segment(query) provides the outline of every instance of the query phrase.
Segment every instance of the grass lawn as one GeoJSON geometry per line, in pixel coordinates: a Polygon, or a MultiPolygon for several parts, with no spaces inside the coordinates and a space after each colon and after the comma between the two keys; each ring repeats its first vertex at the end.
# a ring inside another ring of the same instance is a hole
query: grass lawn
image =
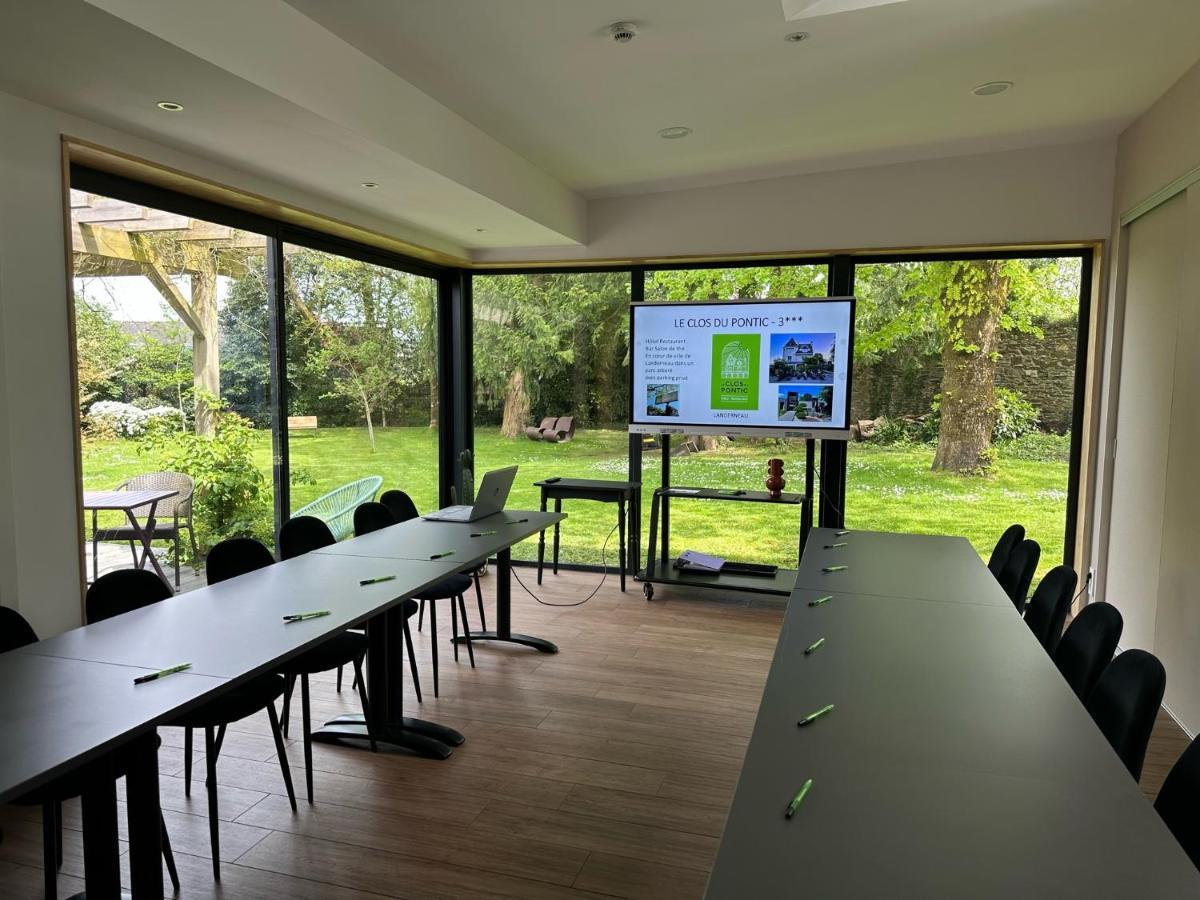
{"type": "MultiPolygon", "coordinates": [[[[991,476],[969,479],[929,471],[934,449],[923,445],[881,446],[858,444],[850,446],[845,522],[851,528],[963,535],[986,557],[999,534],[1012,522],[1020,520],[1044,548],[1038,576],[1062,560],[1068,471],[1067,463],[999,458],[991,476]]],[[[363,428],[333,428],[293,433],[289,444],[293,471],[302,472],[314,482],[292,485],[293,509],[348,481],[369,475],[382,475],[385,489],[398,486],[408,492],[423,511],[437,506],[437,434],[426,427],[376,429],[377,447],[373,454],[363,428]]],[[[684,500],[672,504],[672,551],[695,548],[741,560],[794,565],[797,549],[799,508],[684,500]]],[[[475,434],[477,479],[488,469],[517,463],[521,468],[509,505],[537,509],[538,492],[532,483],[550,475],[626,479],[628,434],[619,430],[582,430],[573,442],[559,445],[499,437],[498,429],[480,429],[475,434]]],[[[761,489],[768,457],[783,456],[790,490],[803,487],[803,454],[741,440],[726,449],[672,459],[672,484],[761,489]]],[[[561,559],[574,562],[599,562],[601,546],[615,523],[615,506],[578,501],[563,507],[570,517],[563,527],[561,559]]],[[[132,440],[87,441],[83,464],[85,489],[108,489],[131,475],[152,468],[132,440]]],[[[660,483],[660,460],[657,454],[646,454],[641,481],[648,489],[660,483]]],[[[270,433],[261,431],[255,460],[269,480],[271,467],[270,433]]],[[[536,541],[531,539],[513,550],[518,558],[536,558],[536,541]]],[[[643,541],[649,522],[649,489],[643,498],[643,541]]],[[[616,559],[616,535],[608,544],[607,560],[616,559]]]]}

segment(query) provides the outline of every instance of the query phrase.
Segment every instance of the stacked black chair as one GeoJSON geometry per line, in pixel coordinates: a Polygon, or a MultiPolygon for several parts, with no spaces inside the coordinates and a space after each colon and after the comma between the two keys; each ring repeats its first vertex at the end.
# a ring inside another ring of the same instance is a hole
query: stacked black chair
{"type": "MultiPolygon", "coordinates": [[[[430,602],[430,617],[432,634],[431,651],[433,670],[434,696],[439,697],[439,674],[436,621],[436,601],[447,600],[451,601],[452,623],[452,636],[455,640],[458,635],[458,618],[461,613],[464,634],[471,666],[475,667],[471,637],[465,609],[464,593],[471,587],[471,578],[461,574],[454,574],[415,595],[423,611],[426,601],[430,602]]],[[[361,505],[355,510],[354,519],[355,534],[360,535],[399,523],[389,507],[381,502],[369,502],[361,505]]],[[[456,639],[453,644],[455,660],[459,659],[458,644],[456,639]]],[[[413,658],[411,645],[409,641],[410,665],[413,658]]]]}
{"type": "Polygon", "coordinates": [[[1122,653],[1107,666],[1085,703],[1087,710],[1135,780],[1139,780],[1147,746],[1165,690],[1166,673],[1158,659],[1146,651],[1132,649],[1122,653]]]}
{"type": "MultiPolygon", "coordinates": [[[[208,701],[167,724],[185,728],[184,767],[184,792],[189,797],[193,757],[193,729],[203,728],[205,736],[206,789],[214,879],[220,881],[220,845],[216,765],[228,725],[266,709],[282,774],[292,808],[296,808],[292,779],[275,702],[284,692],[284,679],[278,675],[264,675],[255,678],[208,701]]],[[[104,620],[166,599],[174,593],[156,574],[149,570],[125,569],[104,575],[89,587],[85,600],[88,623],[104,620]]],[[[226,554],[219,544],[215,549],[219,562],[226,554]]]]}
{"type": "Polygon", "coordinates": [[[1196,866],[1200,869],[1200,738],[1196,738],[1175,763],[1162,786],[1154,805],[1161,818],[1196,866]]]}
{"type": "Polygon", "coordinates": [[[1039,544],[1032,540],[1022,540],[1012,550],[998,578],[999,582],[1019,613],[1024,613],[1029,588],[1040,558],[1041,549],[1039,544]]]}
{"type": "MultiPolygon", "coordinates": [[[[394,489],[387,491],[381,495],[380,500],[394,515],[397,522],[402,522],[419,517],[419,512],[410,497],[403,490],[394,489]]],[[[470,573],[474,586],[480,620],[480,631],[487,631],[485,611],[480,580],[480,567],[470,573]]],[[[420,630],[424,612],[424,602],[422,602],[420,613],[418,617],[418,630],[420,630]]]]}
{"type": "MultiPolygon", "coordinates": [[[[21,805],[42,807],[44,886],[46,900],[53,900],[57,895],[57,874],[63,863],[62,822],[62,803],[82,795],[86,787],[84,775],[74,772],[60,777],[15,801],[21,805]]],[[[0,653],[37,643],[38,638],[35,631],[16,610],[0,606],[0,653]]],[[[160,823],[162,852],[174,890],[179,893],[180,883],[165,823],[160,812],[160,823]]],[[[118,752],[115,768],[116,777],[122,777],[128,770],[128,761],[118,752]]]]}
{"type": "Polygon", "coordinates": [[[1109,603],[1091,603],[1084,607],[1071,623],[1057,645],[1052,657],[1060,672],[1079,698],[1086,701],[1104,670],[1112,659],[1123,631],[1123,620],[1118,610],[1109,603]]]}
{"type": "MultiPolygon", "coordinates": [[[[371,751],[376,751],[375,737],[371,729],[371,718],[362,666],[368,647],[366,634],[348,629],[288,662],[284,668],[287,685],[284,697],[284,733],[287,734],[291,697],[296,679],[300,679],[301,689],[303,739],[307,794],[310,804],[313,798],[312,753],[309,682],[310,675],[339,669],[343,665],[353,665],[371,751]]],[[[280,559],[286,560],[335,544],[336,540],[326,523],[312,516],[299,516],[286,521],[280,529],[279,542],[280,559]]]]}
{"type": "Polygon", "coordinates": [[[994,577],[999,578],[1013,550],[1025,537],[1025,528],[1019,524],[1015,524],[1006,529],[996,544],[989,559],[988,568],[994,577]]]}
{"type": "Polygon", "coordinates": [[[1045,575],[1034,592],[1028,604],[1025,615],[1025,622],[1048,653],[1053,653],[1060,639],[1071,604],[1078,579],[1073,569],[1065,565],[1056,567],[1045,575]]]}

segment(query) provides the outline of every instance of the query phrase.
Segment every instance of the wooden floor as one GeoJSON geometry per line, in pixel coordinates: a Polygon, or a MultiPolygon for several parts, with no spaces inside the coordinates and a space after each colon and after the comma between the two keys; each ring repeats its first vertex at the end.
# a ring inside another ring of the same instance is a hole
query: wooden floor
{"type": "MultiPolygon", "coordinates": [[[[782,603],[661,590],[646,604],[635,584],[622,596],[611,576],[598,595],[582,607],[554,608],[538,605],[514,583],[514,628],[558,641],[562,652],[554,657],[508,646],[479,646],[476,671],[453,659],[448,639],[449,609],[440,608],[442,697],[433,700],[428,630],[417,636],[425,700],[417,714],[461,729],[468,741],[445,762],[316,745],[315,805],[303,801],[303,760],[298,741],[288,746],[301,804],[295,815],[289,807],[264,716],[246,720],[229,732],[219,763],[222,883],[215,887],[210,862],[206,801],[202,780],[193,780],[191,800],[183,795],[182,731],[162,728],[162,801],[186,897],[261,900],[404,898],[699,898],[712,863],[782,618],[782,603]]],[[[40,815],[36,809],[0,808],[0,898],[37,898],[42,884],[40,815]]],[[[1163,715],[1148,754],[1144,784],[1151,797],[1187,740],[1163,715]]],[[[67,839],[59,896],[83,889],[78,806],[71,803],[66,812],[67,839]]],[[[549,575],[541,594],[552,603],[578,602],[597,585],[598,573],[549,575]]],[[[331,675],[314,684],[314,721],[357,708],[350,690],[337,694],[331,675]]],[[[533,572],[517,570],[535,591],[533,572]]],[[[408,712],[418,709],[409,684],[408,712]]],[[[198,753],[194,775],[205,771],[198,753]]]]}

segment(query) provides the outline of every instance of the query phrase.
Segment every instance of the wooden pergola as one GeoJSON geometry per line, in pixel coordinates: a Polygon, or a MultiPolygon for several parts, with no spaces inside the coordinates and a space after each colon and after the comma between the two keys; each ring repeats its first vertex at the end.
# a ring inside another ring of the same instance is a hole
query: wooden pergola
{"type": "MultiPolygon", "coordinates": [[[[191,331],[193,346],[193,383],[199,399],[201,391],[220,396],[217,290],[217,275],[236,277],[248,272],[247,258],[265,251],[265,239],[259,235],[89,193],[70,190],[72,246],[76,277],[141,276],[146,278],[191,331]],[[173,279],[186,275],[190,281],[190,297],[185,297],[173,279]]],[[[213,434],[213,417],[206,403],[196,402],[195,427],[197,434],[213,434]]]]}

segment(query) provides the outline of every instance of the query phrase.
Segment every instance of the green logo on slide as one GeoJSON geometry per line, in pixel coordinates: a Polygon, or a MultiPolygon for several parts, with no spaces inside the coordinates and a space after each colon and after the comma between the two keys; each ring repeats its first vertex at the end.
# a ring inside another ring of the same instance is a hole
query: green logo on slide
{"type": "Polygon", "coordinates": [[[749,410],[758,409],[760,334],[714,334],[712,338],[712,371],[710,403],[713,409],[749,410]]]}

